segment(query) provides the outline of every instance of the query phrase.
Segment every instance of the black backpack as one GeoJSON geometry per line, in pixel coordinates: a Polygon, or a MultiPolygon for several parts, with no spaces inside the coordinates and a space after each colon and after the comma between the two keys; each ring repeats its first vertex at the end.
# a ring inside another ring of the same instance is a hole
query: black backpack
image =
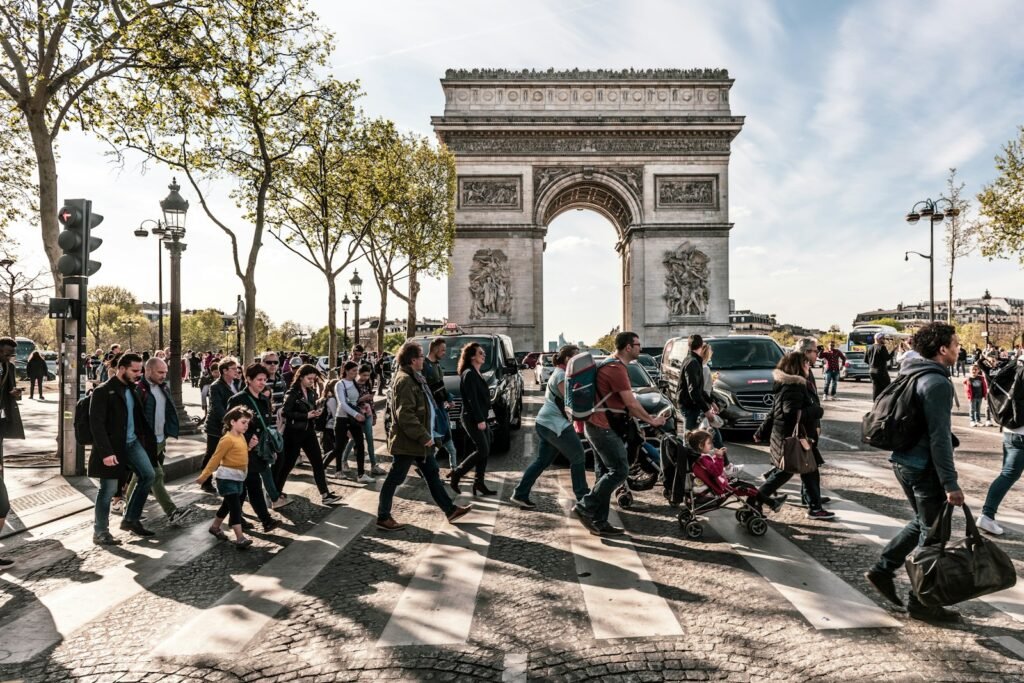
{"type": "Polygon", "coordinates": [[[75,439],[77,443],[83,445],[93,445],[93,438],[89,417],[92,394],[91,390],[86,396],[77,402],[75,409],[73,424],[75,439]]]}
{"type": "Polygon", "coordinates": [[[989,391],[987,398],[990,411],[1002,428],[1015,429],[1024,426],[1024,367],[1015,363],[1011,363],[990,372],[988,377],[989,391]]]}
{"type": "Polygon", "coordinates": [[[936,368],[928,368],[913,372],[901,374],[878,395],[872,409],[862,418],[862,441],[876,448],[894,451],[904,451],[914,446],[920,439],[926,428],[922,407],[916,397],[916,383],[918,378],[932,372],[947,377],[942,371],[936,368]]]}

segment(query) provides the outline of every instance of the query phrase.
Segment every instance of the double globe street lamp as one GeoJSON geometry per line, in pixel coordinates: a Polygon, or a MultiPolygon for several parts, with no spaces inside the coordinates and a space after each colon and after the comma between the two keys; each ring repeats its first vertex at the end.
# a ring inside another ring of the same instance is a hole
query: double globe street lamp
{"type": "Polygon", "coordinates": [[[937,200],[927,199],[917,202],[905,217],[907,223],[915,224],[923,218],[928,219],[930,224],[930,250],[927,255],[914,251],[905,252],[905,260],[909,260],[909,254],[913,253],[929,261],[929,322],[935,322],[934,269],[934,227],[936,223],[940,223],[948,217],[953,220],[961,212],[949,199],[941,197],[937,200]]]}

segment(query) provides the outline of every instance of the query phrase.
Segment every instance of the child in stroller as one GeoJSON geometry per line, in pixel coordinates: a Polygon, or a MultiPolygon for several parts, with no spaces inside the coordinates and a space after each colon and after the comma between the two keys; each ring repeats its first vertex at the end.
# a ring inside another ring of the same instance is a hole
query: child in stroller
{"type": "Polygon", "coordinates": [[[779,510],[786,499],[785,495],[773,498],[762,498],[754,484],[726,475],[723,449],[714,450],[712,433],[702,430],[694,430],[685,435],[684,439],[665,439],[662,443],[662,463],[665,480],[665,494],[671,504],[680,506],[678,518],[680,526],[690,539],[699,539],[703,534],[703,527],[697,516],[719,509],[733,509],[737,520],[753,535],[760,536],[766,534],[767,526],[761,504],[766,503],[775,511],[779,510]]]}

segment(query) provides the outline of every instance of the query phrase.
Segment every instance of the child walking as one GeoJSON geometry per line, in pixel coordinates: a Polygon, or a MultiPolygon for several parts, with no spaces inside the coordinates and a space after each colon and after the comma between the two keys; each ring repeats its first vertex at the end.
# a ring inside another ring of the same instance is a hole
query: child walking
{"type": "Polygon", "coordinates": [[[253,412],[242,406],[236,406],[227,411],[224,417],[224,432],[212,457],[196,481],[201,485],[214,473],[217,489],[224,499],[208,532],[219,540],[224,541],[229,539],[221,528],[226,516],[235,536],[235,547],[240,550],[247,548],[254,542],[242,533],[242,502],[241,498],[247,473],[249,448],[255,447],[258,437],[253,436],[250,443],[245,442],[245,434],[253,416],[253,412]]]}
{"type": "Polygon", "coordinates": [[[971,366],[969,377],[964,378],[964,384],[967,398],[970,402],[970,427],[983,426],[992,426],[991,422],[987,417],[983,425],[981,416],[982,408],[982,402],[986,398],[988,391],[987,380],[979,365],[975,364],[971,366]]]}

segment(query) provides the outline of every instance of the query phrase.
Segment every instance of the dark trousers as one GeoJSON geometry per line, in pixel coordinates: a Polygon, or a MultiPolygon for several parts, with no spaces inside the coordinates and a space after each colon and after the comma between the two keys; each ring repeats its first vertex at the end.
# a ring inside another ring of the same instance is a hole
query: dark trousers
{"type": "Polygon", "coordinates": [[[30,379],[30,398],[33,398],[35,393],[36,388],[38,385],[38,392],[41,399],[43,396],[43,377],[35,377],[30,379]]]}
{"type": "Polygon", "coordinates": [[[405,481],[410,467],[415,464],[421,476],[426,482],[430,493],[434,501],[445,514],[450,515],[455,507],[440,478],[438,466],[436,460],[432,454],[422,458],[406,455],[393,455],[393,462],[389,472],[380,490],[378,509],[378,521],[384,521],[390,519],[394,495],[397,488],[405,481]]]}
{"type": "Polygon", "coordinates": [[[313,471],[314,480],[321,495],[328,493],[324,464],[320,448],[314,429],[294,430],[286,429],[284,435],[284,449],[274,466],[274,481],[278,491],[283,491],[286,480],[298,460],[300,450],[305,452],[313,471]]]}
{"type": "Polygon", "coordinates": [[[240,502],[244,502],[248,500],[256,515],[264,525],[272,520],[266,502],[263,490],[263,484],[260,473],[252,465],[253,458],[250,454],[250,464],[244,484],[244,490],[240,497],[240,502]]]}
{"type": "Polygon", "coordinates": [[[946,499],[946,495],[936,470],[932,467],[921,469],[912,468],[893,462],[893,470],[914,512],[914,517],[884,548],[873,570],[892,576],[903,564],[906,558],[925,538],[930,528],[943,509],[946,499]]]}
{"type": "MultiPolygon", "coordinates": [[[[817,469],[812,472],[800,475],[802,484],[802,496],[812,511],[822,508],[820,485],[820,473],[817,469]]],[[[766,502],[786,483],[795,475],[782,470],[773,468],[766,482],[758,489],[760,502],[766,502]]]]}
{"type": "Polygon", "coordinates": [[[201,463],[201,469],[205,468],[216,449],[221,437],[220,436],[207,433],[206,436],[206,450],[201,463]]]}
{"type": "Polygon", "coordinates": [[[874,400],[891,382],[888,372],[884,371],[872,371],[870,374],[872,385],[872,399],[874,400]]]}
{"type": "MultiPolygon", "coordinates": [[[[3,471],[3,438],[0,436],[0,519],[6,518],[9,513],[11,508],[8,493],[4,482],[3,471]]],[[[0,525],[0,530],[2,530],[2,525],[0,525]]]]}
{"type": "Polygon", "coordinates": [[[242,522],[242,507],[241,494],[234,493],[225,495],[222,503],[215,516],[220,519],[227,517],[231,526],[240,525],[242,522]]]}
{"type": "Polygon", "coordinates": [[[475,481],[484,482],[491,444],[490,433],[489,429],[479,430],[476,424],[463,420],[463,427],[474,447],[474,452],[465,458],[455,471],[460,478],[466,475],[471,469],[475,469],[475,481]]]}
{"type": "Polygon", "coordinates": [[[333,453],[325,459],[325,467],[333,459],[336,464],[336,472],[339,472],[344,464],[342,459],[350,437],[353,443],[356,456],[357,476],[362,476],[365,472],[365,460],[366,452],[364,424],[348,417],[337,419],[334,432],[335,438],[333,453]]]}

